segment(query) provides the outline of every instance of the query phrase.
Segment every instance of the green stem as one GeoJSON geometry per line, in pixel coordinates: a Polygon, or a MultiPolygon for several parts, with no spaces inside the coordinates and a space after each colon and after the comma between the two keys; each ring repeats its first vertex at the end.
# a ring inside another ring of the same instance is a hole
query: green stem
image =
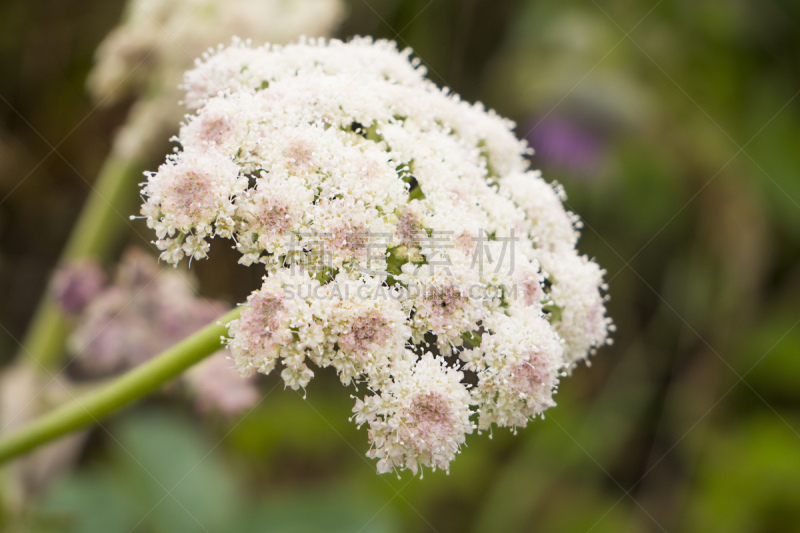
{"type": "Polygon", "coordinates": [[[101,251],[109,248],[121,227],[128,224],[131,206],[136,198],[136,180],[142,177],[141,165],[135,161],[116,155],[112,152],[104,163],[94,187],[66,245],[62,259],[68,261],[96,255],[101,251]]]}
{"type": "MultiPolygon", "coordinates": [[[[60,263],[91,257],[103,259],[105,254],[110,253],[113,241],[127,220],[128,206],[136,196],[135,191],[136,180],[140,170],[140,164],[117,155],[111,154],[103,166],[92,191],[73,230],[60,259],[60,263]]],[[[22,343],[23,352],[46,367],[53,367],[57,362],[63,350],[65,336],[68,330],[65,318],[46,293],[41,300],[22,343]]]]}
{"type": "Polygon", "coordinates": [[[191,366],[212,354],[221,348],[221,338],[227,334],[226,324],[239,317],[238,306],[211,324],[152,359],[96,390],[88,393],[63,406],[59,407],[28,424],[12,435],[0,439],[0,463],[31,450],[37,446],[82,427],[92,424],[128,404],[156,390],[163,384],[176,377],[191,366]]]}

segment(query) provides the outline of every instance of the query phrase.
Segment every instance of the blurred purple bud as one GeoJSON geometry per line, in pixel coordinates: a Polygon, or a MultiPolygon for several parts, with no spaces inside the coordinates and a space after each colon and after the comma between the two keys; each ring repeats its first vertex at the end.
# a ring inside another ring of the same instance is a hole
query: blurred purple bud
{"type": "Polygon", "coordinates": [[[544,166],[560,167],[572,173],[587,177],[595,177],[607,147],[599,128],[590,123],[561,116],[545,116],[531,120],[528,126],[526,138],[544,166]]]}
{"type": "MultiPolygon", "coordinates": [[[[91,375],[106,375],[139,365],[223,315],[229,307],[220,301],[205,299],[196,293],[192,278],[174,269],[160,269],[154,257],[140,250],[132,249],[123,254],[112,285],[96,292],[93,299],[84,306],[71,339],[71,347],[84,372],[91,375]]],[[[242,378],[228,359],[228,350],[221,350],[185,373],[183,380],[201,412],[217,411],[227,416],[232,416],[254,405],[260,396],[253,380],[242,378]]]]}
{"type": "Polygon", "coordinates": [[[80,314],[77,326],[70,340],[72,349],[83,370],[90,375],[106,375],[139,365],[223,315],[228,306],[218,301],[205,299],[196,293],[193,278],[174,269],[160,269],[155,258],[140,249],[129,249],[123,255],[112,284],[96,294],[80,314]]]}
{"type": "Polygon", "coordinates": [[[52,297],[60,308],[66,313],[75,314],[81,312],[88,302],[98,294],[106,283],[105,275],[95,260],[85,260],[80,262],[63,265],[57,269],[51,281],[50,290],[52,297]]]}
{"type": "Polygon", "coordinates": [[[158,346],[147,315],[141,311],[139,299],[142,295],[134,293],[120,286],[112,285],[103,291],[87,305],[70,340],[71,347],[83,369],[90,375],[102,375],[111,373],[140,364],[156,353],[158,346]]]}

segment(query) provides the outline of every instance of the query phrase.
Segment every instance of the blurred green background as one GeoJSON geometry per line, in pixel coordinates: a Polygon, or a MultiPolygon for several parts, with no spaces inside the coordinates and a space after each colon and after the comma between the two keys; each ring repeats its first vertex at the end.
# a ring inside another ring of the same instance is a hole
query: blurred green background
{"type": "MultiPolygon", "coordinates": [[[[470,438],[448,475],[440,472],[423,477],[379,475],[366,457],[367,433],[348,421],[352,401],[332,373],[317,377],[304,396],[285,389],[271,376],[260,383],[265,396],[256,409],[233,421],[198,416],[186,402],[159,396],[118,414],[92,433],[77,465],[51,483],[27,509],[21,531],[110,532],[316,532],[665,531],[788,532],[800,529],[800,46],[800,2],[789,0],[560,0],[352,0],[338,37],[369,33],[413,48],[436,82],[512,118],[537,151],[531,163],[566,187],[569,207],[585,221],[580,248],[606,268],[615,341],[561,383],[555,408],[514,436],[503,430],[470,438]]],[[[83,86],[97,45],[119,19],[124,4],[115,0],[9,0],[0,5],[0,363],[9,364],[85,196],[132,101],[98,109],[91,104],[83,86]]],[[[231,264],[223,250],[214,259],[192,265],[205,295],[236,302],[257,285],[258,272],[231,264]]],[[[142,225],[120,240],[145,245],[152,238],[142,225]]]]}

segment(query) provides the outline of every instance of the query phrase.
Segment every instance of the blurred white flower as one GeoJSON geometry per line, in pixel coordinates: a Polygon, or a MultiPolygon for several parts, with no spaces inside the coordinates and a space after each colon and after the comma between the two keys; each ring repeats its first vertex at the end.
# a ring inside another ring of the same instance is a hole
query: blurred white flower
{"type": "MultiPolygon", "coordinates": [[[[45,490],[51,482],[66,470],[78,459],[88,432],[82,431],[60,438],[3,467],[3,490],[0,494],[0,508],[4,511],[4,521],[12,514],[24,515],[29,510],[31,502],[45,490]]],[[[0,378],[0,433],[11,434],[54,407],[73,399],[76,393],[74,384],[62,376],[45,374],[24,360],[3,368],[0,378]]]]}
{"type": "Polygon", "coordinates": [[[109,33],[97,50],[96,63],[87,80],[88,89],[96,101],[107,105],[129,95],[144,95],[133,107],[128,122],[115,138],[115,151],[132,159],[146,156],[154,143],[165,141],[181,117],[177,103],[180,97],[178,86],[183,72],[206,50],[231,41],[232,35],[258,42],[288,42],[304,35],[313,37],[329,35],[343,18],[345,9],[342,0],[129,0],[121,24],[109,33]]]}

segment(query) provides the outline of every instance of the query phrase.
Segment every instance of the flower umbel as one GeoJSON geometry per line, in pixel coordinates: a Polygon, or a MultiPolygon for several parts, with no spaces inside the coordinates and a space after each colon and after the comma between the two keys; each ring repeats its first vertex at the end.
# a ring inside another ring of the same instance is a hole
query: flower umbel
{"type": "Polygon", "coordinates": [[[313,366],[334,368],[344,384],[365,385],[366,393],[356,400],[354,420],[369,427],[370,451],[382,472],[406,468],[418,473],[423,466],[446,471],[468,434],[495,426],[518,428],[550,407],[560,378],[607,340],[611,322],[605,315],[603,270],[576,250],[579,220],[563,208],[564,190],[542,180],[524,158],[532,151],[512,133],[513,123],[431,84],[418,62],[389,42],[358,38],[349,42],[309,40],[292,45],[254,47],[240,41],[204,56],[185,77],[186,103],[192,111],[178,137],[182,147],[147,179],[142,213],[157,234],[162,260],[175,264],[183,258],[205,258],[215,236],[232,240],[243,265],[263,264],[267,271],[262,287],[251,295],[230,327],[230,349],[241,374],[268,373],[278,365],[287,387],[305,388],[314,374],[313,366]]]}

